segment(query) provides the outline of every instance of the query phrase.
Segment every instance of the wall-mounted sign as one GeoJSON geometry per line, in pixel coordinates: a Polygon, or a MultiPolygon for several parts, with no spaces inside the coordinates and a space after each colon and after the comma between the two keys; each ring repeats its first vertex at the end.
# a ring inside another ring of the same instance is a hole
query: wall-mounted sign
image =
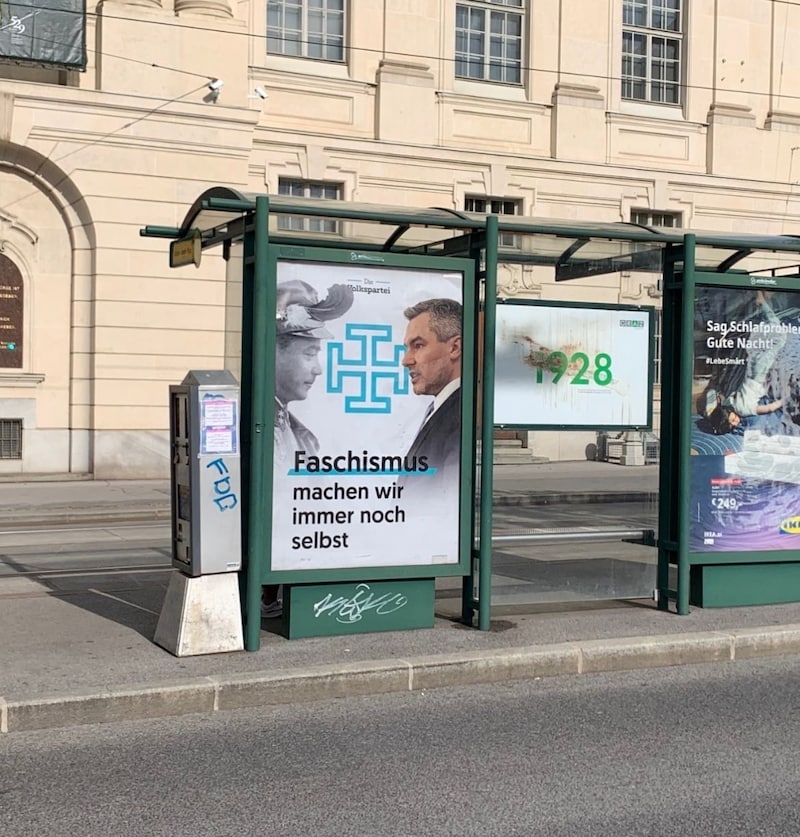
{"type": "Polygon", "coordinates": [[[471,422],[471,375],[467,375],[467,395],[462,399],[461,362],[471,363],[471,352],[464,353],[465,300],[472,299],[462,270],[417,268],[364,263],[354,259],[352,263],[277,260],[277,325],[271,570],[280,571],[370,570],[392,567],[416,567],[433,576],[435,567],[457,568],[466,554],[461,542],[463,436],[471,422]]]}
{"type": "Polygon", "coordinates": [[[195,231],[192,235],[186,238],[171,242],[170,247],[170,256],[169,263],[171,268],[179,267],[191,264],[200,267],[202,252],[202,246],[201,235],[199,231],[195,231]]]}
{"type": "Polygon", "coordinates": [[[10,60],[75,69],[86,69],[85,33],[86,29],[86,0],[49,0],[42,2],[3,0],[0,4],[0,60],[10,60]]]}
{"type": "Polygon", "coordinates": [[[494,421],[499,426],[604,429],[647,428],[652,423],[652,353],[653,309],[648,307],[606,306],[572,303],[520,300],[497,305],[494,421]]]}
{"type": "Polygon", "coordinates": [[[23,334],[24,288],[21,273],[17,267],[7,256],[0,254],[0,368],[20,369],[23,365],[23,334]]]}

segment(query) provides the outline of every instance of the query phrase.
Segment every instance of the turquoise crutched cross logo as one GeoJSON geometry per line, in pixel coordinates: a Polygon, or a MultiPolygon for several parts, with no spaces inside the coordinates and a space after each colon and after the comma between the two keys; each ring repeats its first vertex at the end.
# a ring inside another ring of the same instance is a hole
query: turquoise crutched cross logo
{"type": "Polygon", "coordinates": [[[404,346],[393,342],[391,325],[355,324],[346,324],[344,342],[329,341],[327,349],[327,373],[326,390],[331,393],[343,393],[346,381],[354,382],[358,393],[345,395],[345,413],[356,414],[390,414],[392,409],[392,397],[396,395],[407,395],[409,391],[408,373],[400,362],[405,350],[404,346]]]}

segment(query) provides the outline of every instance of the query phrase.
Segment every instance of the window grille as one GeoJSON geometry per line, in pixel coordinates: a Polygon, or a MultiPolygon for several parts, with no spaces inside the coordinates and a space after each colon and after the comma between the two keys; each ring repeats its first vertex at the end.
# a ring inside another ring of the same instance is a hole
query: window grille
{"type": "Polygon", "coordinates": [[[13,460],[22,458],[22,419],[0,419],[0,460],[13,460]]]}
{"type": "MultiPolygon", "coordinates": [[[[317,199],[342,200],[342,185],[328,182],[286,178],[280,178],[278,191],[280,195],[317,199]]],[[[304,216],[278,215],[277,226],[279,230],[287,231],[337,234],[341,232],[339,222],[333,219],[304,216]]]]}
{"type": "Polygon", "coordinates": [[[678,212],[665,212],[645,210],[631,210],[631,222],[637,224],[648,227],[665,227],[676,228],[682,226],[682,214],[678,212]]]}
{"type": "MultiPolygon", "coordinates": [[[[478,213],[504,215],[522,215],[522,201],[518,199],[468,196],[465,199],[465,211],[478,213]]],[[[519,247],[517,236],[507,232],[500,232],[498,242],[499,246],[508,248],[519,247]]]]}

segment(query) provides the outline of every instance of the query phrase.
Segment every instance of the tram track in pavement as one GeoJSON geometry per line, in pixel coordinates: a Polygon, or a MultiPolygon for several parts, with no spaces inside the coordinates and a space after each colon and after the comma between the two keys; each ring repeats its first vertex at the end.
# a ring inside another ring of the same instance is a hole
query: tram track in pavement
{"type": "Polygon", "coordinates": [[[159,520],[142,521],[110,521],[94,524],[87,523],[40,526],[4,526],[0,531],[0,580],[5,581],[8,594],[8,581],[14,578],[45,582],[58,579],[74,583],[85,577],[90,584],[90,578],[167,573],[171,568],[171,553],[169,523],[159,520]]]}
{"type": "MultiPolygon", "coordinates": [[[[18,524],[9,520],[0,522],[0,596],[58,595],[71,596],[97,587],[118,592],[165,586],[172,568],[170,522],[161,518],[135,520],[118,518],[102,521],[47,522],[46,526],[20,520],[18,524]]],[[[582,508],[578,506],[525,508],[521,507],[496,509],[493,523],[499,571],[511,555],[522,558],[561,559],[574,551],[576,558],[585,553],[587,540],[603,541],[620,537],[617,527],[646,528],[653,519],[650,504],[620,503],[582,508]]],[[[438,596],[445,596],[448,591],[437,591],[438,596]]]]}
{"type": "Polygon", "coordinates": [[[127,574],[137,574],[172,571],[171,565],[160,564],[135,564],[112,567],[92,567],[68,569],[39,570],[33,569],[27,570],[23,569],[10,572],[3,572],[3,568],[0,564],[0,578],[27,577],[41,579],[67,577],[77,577],[89,575],[101,575],[105,576],[127,574]]]}

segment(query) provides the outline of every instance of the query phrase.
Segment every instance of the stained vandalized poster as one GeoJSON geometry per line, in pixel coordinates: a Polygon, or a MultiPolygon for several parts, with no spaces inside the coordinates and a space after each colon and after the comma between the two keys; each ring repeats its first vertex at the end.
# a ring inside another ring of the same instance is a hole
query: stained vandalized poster
{"type": "Polygon", "coordinates": [[[271,568],[276,571],[458,564],[459,560],[462,400],[461,384],[464,278],[462,272],[352,263],[277,261],[277,288],[271,568]]]}
{"type": "Polygon", "coordinates": [[[527,300],[497,306],[494,420],[496,425],[604,428],[647,427],[651,416],[652,367],[651,350],[653,309],[648,307],[597,306],[527,300]]]}
{"type": "Polygon", "coordinates": [[[696,288],[691,445],[690,551],[696,552],[747,552],[796,549],[800,546],[800,316],[800,292],[775,288],[775,280],[754,278],[751,285],[738,287],[700,286],[696,288]]]}

